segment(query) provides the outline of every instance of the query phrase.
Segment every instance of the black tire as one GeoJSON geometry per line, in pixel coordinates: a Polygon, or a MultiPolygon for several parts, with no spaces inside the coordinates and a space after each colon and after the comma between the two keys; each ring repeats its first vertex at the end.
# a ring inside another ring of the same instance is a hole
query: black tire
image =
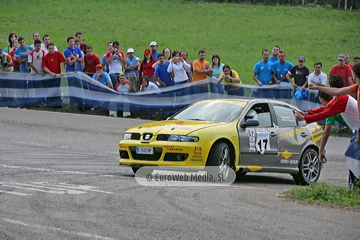
{"type": "Polygon", "coordinates": [[[240,170],[236,172],[236,177],[239,178],[244,177],[247,173],[248,172],[243,172],[241,168],[240,170]]]}
{"type": "Polygon", "coordinates": [[[318,179],[320,177],[321,169],[322,166],[318,156],[318,152],[311,148],[309,148],[305,150],[305,151],[302,155],[299,164],[299,171],[298,173],[293,175],[293,177],[296,183],[302,185],[308,185],[311,183],[315,183],[318,179]]]}
{"type": "Polygon", "coordinates": [[[132,170],[135,175],[136,173],[140,167],[132,167],[132,170]]]}
{"type": "MultiPolygon", "coordinates": [[[[132,170],[135,175],[136,173],[141,167],[132,167],[132,170]]],[[[152,174],[154,170],[147,170],[147,174],[152,174]]]]}
{"type": "Polygon", "coordinates": [[[222,142],[218,142],[213,145],[209,154],[207,161],[207,166],[218,166],[219,168],[217,172],[219,174],[223,174],[224,179],[228,179],[229,171],[231,167],[231,152],[229,147],[226,143],[222,142]]]}

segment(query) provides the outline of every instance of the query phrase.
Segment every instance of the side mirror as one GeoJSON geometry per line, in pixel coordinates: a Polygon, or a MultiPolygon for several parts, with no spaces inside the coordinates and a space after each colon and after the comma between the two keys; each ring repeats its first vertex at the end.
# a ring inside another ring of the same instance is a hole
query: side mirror
{"type": "Polygon", "coordinates": [[[260,124],[258,120],[251,119],[247,119],[249,120],[246,120],[246,122],[240,125],[242,126],[239,127],[244,128],[245,128],[249,126],[259,126],[260,124]]]}

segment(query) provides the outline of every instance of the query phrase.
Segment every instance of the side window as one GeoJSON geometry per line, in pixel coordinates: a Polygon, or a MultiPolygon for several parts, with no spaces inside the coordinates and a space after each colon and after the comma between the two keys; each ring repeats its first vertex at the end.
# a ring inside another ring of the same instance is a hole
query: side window
{"type": "Polygon", "coordinates": [[[279,127],[297,127],[297,123],[294,117],[294,114],[292,109],[284,106],[276,106],[275,104],[274,108],[274,112],[275,110],[276,117],[279,127]]]}
{"type": "Polygon", "coordinates": [[[250,119],[258,120],[260,125],[258,127],[264,128],[273,126],[272,125],[272,121],[270,112],[268,104],[257,104],[253,106],[252,107],[248,112],[245,117],[245,120],[250,119]]]}

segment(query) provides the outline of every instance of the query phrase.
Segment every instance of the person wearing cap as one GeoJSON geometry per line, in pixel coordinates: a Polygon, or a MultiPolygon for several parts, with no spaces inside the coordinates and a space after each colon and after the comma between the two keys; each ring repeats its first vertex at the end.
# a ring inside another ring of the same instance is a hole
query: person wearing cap
{"type": "Polygon", "coordinates": [[[98,55],[93,53],[93,48],[89,45],[87,45],[86,49],[86,53],[84,57],[84,61],[85,65],[84,72],[88,74],[91,78],[93,76],[96,71],[96,66],[97,66],[102,63],[100,63],[100,59],[98,55]]]}
{"type": "MultiPolygon", "coordinates": [[[[273,84],[272,75],[271,69],[273,64],[268,61],[269,55],[269,50],[265,49],[263,50],[262,51],[262,56],[263,60],[259,62],[254,65],[253,74],[253,78],[256,83],[260,86],[269,85],[273,84]]],[[[273,89],[269,88],[261,88],[257,90],[258,97],[263,98],[273,98],[273,89]]]]}
{"type": "Polygon", "coordinates": [[[352,72],[350,67],[349,66],[345,64],[346,58],[347,57],[343,54],[340,54],[338,57],[338,64],[333,66],[331,70],[330,69],[329,77],[331,77],[333,75],[339,75],[343,77],[344,83],[344,87],[347,87],[353,84],[352,76],[352,72]]]}
{"type": "Polygon", "coordinates": [[[118,83],[118,77],[120,73],[123,73],[123,66],[126,62],[125,55],[123,51],[119,50],[120,43],[117,41],[113,41],[112,50],[107,53],[106,56],[106,62],[109,66],[109,72],[114,88],[118,83]]]}
{"type": "Polygon", "coordinates": [[[109,74],[105,72],[104,73],[104,68],[102,64],[101,65],[100,63],[96,65],[96,72],[92,77],[92,78],[110,88],[113,88],[113,85],[109,74]]]}
{"type": "Polygon", "coordinates": [[[151,66],[157,62],[152,56],[151,51],[150,49],[145,49],[144,54],[144,58],[140,65],[139,78],[140,81],[141,77],[146,76],[149,80],[150,82],[154,82],[154,73],[155,69],[151,66]]]}
{"type": "Polygon", "coordinates": [[[158,56],[160,52],[157,51],[158,47],[157,42],[153,41],[150,43],[150,47],[152,56],[153,59],[158,60],[158,56]]]}
{"type": "Polygon", "coordinates": [[[138,69],[140,65],[140,60],[139,58],[135,56],[133,48],[129,48],[128,50],[127,48],[127,56],[125,66],[125,72],[126,78],[129,78],[129,76],[127,76],[131,73],[135,73],[136,75],[136,79],[138,79],[138,75],[139,70],[138,69]]]}
{"type": "MultiPolygon", "coordinates": [[[[310,69],[305,66],[305,57],[301,56],[298,59],[298,65],[293,66],[290,70],[286,75],[286,77],[292,84],[295,90],[299,87],[304,91],[307,86],[308,82],[308,77],[310,73],[310,69]],[[294,81],[291,80],[291,78],[294,78],[294,81]]],[[[303,111],[307,111],[308,109],[308,102],[307,98],[300,100],[296,100],[296,103],[299,108],[303,111]]],[[[295,97],[295,93],[294,91],[294,95],[295,97]]]]}

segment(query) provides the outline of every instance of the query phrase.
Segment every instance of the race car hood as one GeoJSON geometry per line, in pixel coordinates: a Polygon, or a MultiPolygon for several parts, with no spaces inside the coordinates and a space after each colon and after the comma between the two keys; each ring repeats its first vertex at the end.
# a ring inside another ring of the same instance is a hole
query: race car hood
{"type": "Polygon", "coordinates": [[[127,132],[136,133],[153,133],[154,135],[163,134],[171,134],[186,135],[194,131],[210,127],[229,124],[228,122],[208,122],[204,121],[174,120],[165,120],[167,121],[153,122],[139,125],[135,127],[128,129],[127,132]]]}

